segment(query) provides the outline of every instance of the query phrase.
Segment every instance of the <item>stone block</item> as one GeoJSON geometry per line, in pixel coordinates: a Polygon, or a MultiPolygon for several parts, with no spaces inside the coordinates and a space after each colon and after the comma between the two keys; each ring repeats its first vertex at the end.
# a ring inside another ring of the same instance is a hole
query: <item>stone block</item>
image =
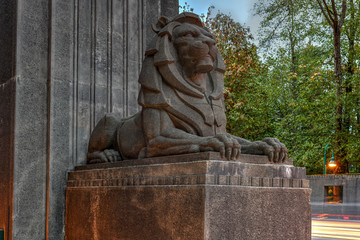
{"type": "Polygon", "coordinates": [[[205,175],[206,179],[206,184],[217,184],[217,180],[216,176],[212,175],[205,174],[207,175],[205,175]]]}
{"type": "Polygon", "coordinates": [[[229,178],[230,182],[228,183],[231,185],[239,185],[240,183],[240,177],[238,176],[229,176],[230,180],[229,178]]]}
{"type": "Polygon", "coordinates": [[[220,175],[218,178],[218,184],[223,185],[228,185],[228,176],[220,175]]]}
{"type": "Polygon", "coordinates": [[[272,187],[272,179],[270,178],[263,178],[263,187],[272,187]]]}
{"type": "Polygon", "coordinates": [[[241,185],[246,186],[251,186],[251,178],[249,177],[241,177],[241,185]]]}
{"type": "Polygon", "coordinates": [[[305,188],[309,188],[310,186],[310,181],[305,179],[302,179],[301,182],[301,187],[305,188]]]}
{"type": "Polygon", "coordinates": [[[287,240],[292,239],[311,240],[311,208],[309,205],[310,189],[274,188],[250,187],[242,186],[209,186],[205,188],[206,195],[205,200],[205,218],[204,237],[201,239],[226,239],[233,240],[237,239],[256,240],[287,240]]]}
{"type": "Polygon", "coordinates": [[[285,178],[283,179],[282,180],[282,187],[286,187],[287,188],[292,186],[292,184],[291,179],[287,179],[285,178]]]}
{"type": "MultiPolygon", "coordinates": [[[[274,165],[251,164],[244,162],[232,162],[220,160],[208,160],[209,155],[197,155],[192,156],[174,156],[161,159],[161,163],[156,163],[159,158],[141,160],[138,166],[130,168],[128,162],[116,163],[112,166],[108,164],[100,164],[88,166],[78,167],[76,171],[69,173],[69,181],[66,194],[66,240],[81,239],[130,239],[134,240],[141,239],[210,239],[285,240],[292,239],[311,240],[311,208],[309,202],[311,190],[290,183],[294,180],[301,182],[302,178],[286,178],[281,167],[274,165]],[[98,179],[93,176],[108,176],[117,177],[126,182],[117,183],[112,179],[98,179]],[[84,180],[89,183],[89,187],[80,186],[84,180]],[[262,167],[264,171],[259,176],[255,175],[262,167]],[[186,157],[196,158],[196,161],[187,161],[186,157]],[[246,168],[250,171],[239,171],[246,168]]],[[[294,172],[298,171],[295,167],[289,166],[290,171],[294,172]]],[[[302,174],[290,174],[291,177],[302,174]]]]}
{"type": "Polygon", "coordinates": [[[274,178],[272,179],[273,185],[273,187],[282,187],[282,179],[280,178],[274,178]]]}
{"type": "Polygon", "coordinates": [[[299,179],[293,179],[292,182],[292,187],[297,188],[301,187],[301,180],[299,179]]]}
{"type": "Polygon", "coordinates": [[[251,180],[251,186],[261,186],[262,182],[262,179],[257,177],[252,177],[251,180]]]}
{"type": "Polygon", "coordinates": [[[72,188],[67,190],[66,239],[70,240],[75,239],[102,239],[106,240],[115,239],[185,239],[202,239],[204,220],[204,202],[202,199],[205,195],[205,186],[174,185],[170,186],[160,186],[148,186],[105,188],[84,188],[78,189],[72,188]]]}

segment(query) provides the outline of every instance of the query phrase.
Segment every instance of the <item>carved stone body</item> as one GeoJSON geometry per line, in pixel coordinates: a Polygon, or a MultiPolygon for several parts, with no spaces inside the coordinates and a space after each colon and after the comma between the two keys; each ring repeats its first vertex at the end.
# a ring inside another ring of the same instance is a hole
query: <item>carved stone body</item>
{"type": "Polygon", "coordinates": [[[203,25],[199,17],[192,13],[182,13],[171,20],[160,18],[158,24],[152,27],[157,34],[146,54],[139,80],[141,87],[138,99],[138,103],[142,106],[142,110],[130,118],[120,119],[114,114],[107,114],[98,124],[91,135],[88,152],[88,163],[110,162],[122,159],[130,159],[207,151],[217,151],[227,159],[235,159],[239,157],[240,152],[250,154],[267,155],[270,162],[281,163],[287,159],[287,148],[275,138],[267,138],[260,141],[252,142],[226,133],[226,120],[223,99],[223,77],[225,70],[223,60],[216,46],[216,42],[212,35],[203,25]]]}

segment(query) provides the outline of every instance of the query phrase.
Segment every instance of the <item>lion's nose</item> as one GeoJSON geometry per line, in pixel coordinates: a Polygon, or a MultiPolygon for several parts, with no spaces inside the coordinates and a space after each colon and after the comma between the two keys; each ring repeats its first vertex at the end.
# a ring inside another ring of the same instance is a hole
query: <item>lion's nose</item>
{"type": "Polygon", "coordinates": [[[207,49],[208,51],[209,47],[209,44],[206,42],[202,40],[198,40],[198,41],[192,43],[192,47],[196,48],[197,49],[207,49]]]}
{"type": "Polygon", "coordinates": [[[202,42],[207,44],[207,45],[211,46],[216,44],[216,41],[213,39],[206,36],[204,36],[202,40],[202,42]]]}

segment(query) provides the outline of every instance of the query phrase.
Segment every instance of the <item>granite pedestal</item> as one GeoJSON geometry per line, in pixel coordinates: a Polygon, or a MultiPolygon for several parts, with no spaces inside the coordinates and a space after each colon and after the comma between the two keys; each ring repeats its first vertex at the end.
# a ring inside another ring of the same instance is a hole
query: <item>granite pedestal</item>
{"type": "Polygon", "coordinates": [[[279,165],[267,164],[267,158],[263,156],[242,155],[238,161],[223,161],[216,152],[203,153],[144,159],[92,165],[78,167],[69,174],[66,196],[66,240],[83,239],[130,239],[134,240],[139,239],[244,239],[268,240],[311,239],[311,214],[309,181],[305,179],[305,169],[292,166],[291,162],[279,165]]]}

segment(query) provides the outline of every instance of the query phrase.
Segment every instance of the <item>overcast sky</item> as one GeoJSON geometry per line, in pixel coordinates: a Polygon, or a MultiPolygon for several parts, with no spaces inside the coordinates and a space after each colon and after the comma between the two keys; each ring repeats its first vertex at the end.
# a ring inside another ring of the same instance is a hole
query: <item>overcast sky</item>
{"type": "Polygon", "coordinates": [[[223,13],[230,14],[235,21],[239,22],[245,26],[250,27],[250,31],[257,41],[256,34],[261,19],[257,16],[253,16],[253,11],[252,11],[254,3],[258,0],[179,0],[180,6],[183,6],[186,1],[189,4],[191,8],[194,8],[194,12],[198,14],[205,13],[207,12],[208,7],[212,5],[215,6],[215,14],[219,9],[223,13]]]}

